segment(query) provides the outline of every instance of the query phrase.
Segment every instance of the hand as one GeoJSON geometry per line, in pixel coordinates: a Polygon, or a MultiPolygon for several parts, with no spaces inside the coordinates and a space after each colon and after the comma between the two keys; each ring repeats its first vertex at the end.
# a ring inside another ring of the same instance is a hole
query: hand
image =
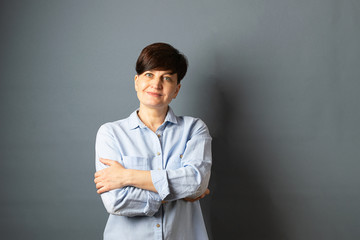
{"type": "Polygon", "coordinates": [[[115,189],[121,188],[125,186],[126,186],[127,173],[127,169],[126,169],[118,162],[113,160],[105,159],[100,158],[100,162],[104,164],[109,166],[109,167],[98,171],[94,174],[95,180],[94,178],[95,185],[96,183],[97,193],[99,194],[115,189]]]}
{"type": "Polygon", "coordinates": [[[206,189],[206,190],[202,195],[198,197],[193,199],[194,198],[184,198],[183,200],[191,202],[194,202],[199,200],[203,198],[207,195],[210,194],[210,190],[208,189],[206,189]]]}

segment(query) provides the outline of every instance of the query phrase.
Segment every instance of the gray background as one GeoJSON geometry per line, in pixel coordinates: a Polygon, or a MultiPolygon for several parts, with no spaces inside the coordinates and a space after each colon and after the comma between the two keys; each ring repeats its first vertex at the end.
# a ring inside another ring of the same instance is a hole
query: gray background
{"type": "Polygon", "coordinates": [[[48,0],[18,1],[2,0],[0,4],[0,135],[0,225],[1,239],[100,239],[108,216],[93,185],[94,161],[94,142],[96,131],[102,123],[127,117],[138,105],[133,87],[134,67],[137,56],[143,47],[157,41],[169,42],[188,55],[190,66],[179,96],[171,105],[177,114],[201,117],[208,125],[212,133],[214,162],[211,184],[212,195],[201,201],[209,233],[212,239],[299,239],[303,240],[360,239],[360,161],[359,99],[360,81],[360,2],[356,0],[323,0],[163,1],[60,1],[48,0]]]}

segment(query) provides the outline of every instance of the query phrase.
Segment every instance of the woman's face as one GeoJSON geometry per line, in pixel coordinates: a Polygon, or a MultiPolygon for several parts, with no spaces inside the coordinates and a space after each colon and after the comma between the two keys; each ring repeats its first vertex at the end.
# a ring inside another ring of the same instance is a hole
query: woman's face
{"type": "Polygon", "coordinates": [[[138,98],[140,102],[140,105],[145,106],[151,108],[167,108],[171,101],[175,99],[180,89],[181,85],[177,83],[177,74],[171,74],[171,71],[151,70],[135,76],[135,89],[137,93],[138,98]]]}

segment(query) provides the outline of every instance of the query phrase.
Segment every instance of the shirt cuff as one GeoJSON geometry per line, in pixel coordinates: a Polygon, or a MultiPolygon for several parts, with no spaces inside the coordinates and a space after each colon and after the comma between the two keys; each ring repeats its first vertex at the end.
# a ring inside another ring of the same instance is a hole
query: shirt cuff
{"type": "Polygon", "coordinates": [[[159,195],[159,194],[156,193],[151,191],[147,191],[148,193],[148,200],[144,211],[147,216],[152,216],[158,211],[160,207],[162,202],[161,203],[161,199],[159,195]]]}
{"type": "Polygon", "coordinates": [[[166,170],[152,170],[150,171],[153,184],[155,188],[160,196],[160,197],[163,201],[170,193],[169,187],[167,179],[167,175],[166,170]]]}

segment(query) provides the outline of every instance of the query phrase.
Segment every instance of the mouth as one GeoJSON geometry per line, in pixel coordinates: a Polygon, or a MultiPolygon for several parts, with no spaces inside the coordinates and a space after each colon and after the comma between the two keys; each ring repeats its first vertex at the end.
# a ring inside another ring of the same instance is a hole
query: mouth
{"type": "Polygon", "coordinates": [[[155,97],[161,97],[162,95],[162,94],[154,92],[145,92],[148,94],[155,97]]]}

